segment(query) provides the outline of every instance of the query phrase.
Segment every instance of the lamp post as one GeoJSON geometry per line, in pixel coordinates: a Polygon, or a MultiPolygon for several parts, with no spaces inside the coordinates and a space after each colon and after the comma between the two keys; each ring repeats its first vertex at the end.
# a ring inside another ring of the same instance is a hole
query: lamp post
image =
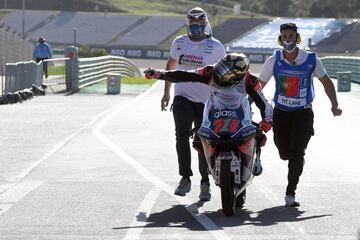
{"type": "Polygon", "coordinates": [[[77,30],[76,27],[74,27],[73,32],[74,44],[74,46],[75,48],[77,43],[76,42],[76,34],[77,30]]]}
{"type": "Polygon", "coordinates": [[[22,38],[25,39],[25,0],[22,0],[22,38]]]}

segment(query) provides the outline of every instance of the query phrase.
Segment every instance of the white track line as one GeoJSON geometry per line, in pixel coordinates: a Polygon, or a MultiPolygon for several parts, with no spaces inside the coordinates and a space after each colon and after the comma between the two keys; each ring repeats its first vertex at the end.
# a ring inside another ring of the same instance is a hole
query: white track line
{"type": "Polygon", "coordinates": [[[0,215],[4,213],[17,202],[20,198],[15,201],[10,201],[10,202],[1,200],[15,191],[18,196],[22,196],[21,198],[31,191],[33,190],[30,186],[29,189],[20,187],[25,183],[20,183],[23,179],[37,167],[58,151],[87,128],[93,124],[106,114],[113,111],[115,109],[119,108],[119,106],[124,105],[124,103],[120,103],[102,112],[94,117],[91,121],[86,124],[73,134],[70,135],[64,139],[57,145],[40,159],[37,161],[31,164],[31,166],[25,169],[18,175],[14,177],[5,180],[10,183],[0,187],[0,215]]]}
{"type": "Polygon", "coordinates": [[[147,223],[147,219],[148,219],[151,213],[151,210],[156,200],[160,194],[162,190],[158,187],[154,187],[147,195],[144,199],[137,211],[140,214],[142,214],[142,216],[136,216],[132,223],[131,222],[131,227],[127,232],[125,238],[124,236],[124,240],[135,240],[139,239],[144,227],[145,227],[147,223]]]}
{"type": "Polygon", "coordinates": [[[217,239],[225,240],[230,239],[222,229],[221,229],[213,222],[203,213],[198,213],[198,207],[190,201],[190,199],[186,197],[179,197],[173,194],[173,188],[167,184],[153,174],[145,168],[139,163],[131,156],[114,143],[101,132],[102,128],[113,118],[117,115],[135,102],[144,97],[149,93],[150,93],[155,86],[155,84],[144,93],[136,97],[124,105],[120,106],[116,110],[105,116],[93,130],[93,134],[99,138],[103,143],[123,160],[127,163],[146,179],[150,182],[157,186],[164,191],[174,198],[183,205],[187,205],[186,209],[209,233],[217,239]]]}
{"type": "Polygon", "coordinates": [[[2,215],[12,207],[12,206],[26,195],[37,188],[41,185],[42,185],[43,181],[25,181],[15,185],[10,189],[5,192],[4,194],[0,195],[0,216],[2,215]]]}
{"type": "Polygon", "coordinates": [[[89,122],[82,127],[73,134],[70,135],[64,139],[57,145],[51,150],[47,153],[39,160],[31,164],[31,166],[25,169],[18,175],[9,179],[5,180],[11,182],[20,181],[25,177],[31,172],[38,166],[63,147],[82,132],[97,121],[102,117],[108,113],[113,111],[115,109],[119,108],[119,106],[124,105],[124,103],[120,103],[104,111],[97,115],[89,122]]]}

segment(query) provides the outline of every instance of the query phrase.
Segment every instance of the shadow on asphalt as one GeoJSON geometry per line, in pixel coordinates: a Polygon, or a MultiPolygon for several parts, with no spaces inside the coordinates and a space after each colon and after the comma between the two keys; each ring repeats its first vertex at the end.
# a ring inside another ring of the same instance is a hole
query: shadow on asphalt
{"type": "Polygon", "coordinates": [[[269,226],[284,222],[299,222],[316,218],[328,217],[332,216],[331,214],[313,215],[314,216],[301,217],[301,215],[305,213],[305,211],[301,211],[297,208],[288,207],[282,206],[278,206],[269,208],[256,212],[252,212],[246,209],[238,209],[233,217],[225,217],[223,214],[221,209],[216,212],[207,212],[206,215],[211,218],[218,227],[227,227],[247,225],[262,226],[269,226]],[[255,217],[251,215],[256,215],[255,217]]]}
{"type": "MultiPolygon", "coordinates": [[[[192,216],[186,209],[186,206],[182,205],[173,205],[173,207],[160,212],[152,213],[147,220],[147,224],[143,228],[185,228],[196,231],[206,231],[206,229],[201,226],[192,216]]],[[[136,217],[139,222],[142,222],[146,220],[145,213],[140,212],[136,217]]],[[[128,226],[130,227],[115,227],[112,229],[116,230],[134,228],[141,228],[143,226],[137,227],[128,226]]]]}
{"type": "MultiPolygon", "coordinates": [[[[275,206],[277,207],[268,208],[257,212],[253,212],[246,209],[238,209],[233,217],[226,217],[220,208],[218,211],[206,212],[206,216],[210,218],[221,230],[224,227],[236,227],[245,225],[264,226],[269,226],[284,222],[298,222],[312,219],[333,216],[330,214],[316,215],[304,217],[300,217],[306,212],[298,209],[282,206],[275,206]],[[255,217],[251,215],[256,215],[255,217]]],[[[195,220],[183,205],[174,205],[173,207],[160,212],[152,213],[147,220],[147,224],[143,228],[159,228],[163,227],[168,228],[185,228],[196,231],[202,231],[207,230],[202,225],[195,220]]],[[[143,222],[146,221],[145,213],[139,213],[136,217],[139,222],[143,222]]],[[[143,227],[130,226],[128,227],[115,227],[112,229],[116,230],[134,228],[141,228],[143,227]]],[[[199,208],[204,204],[200,202],[195,203],[199,208]]]]}

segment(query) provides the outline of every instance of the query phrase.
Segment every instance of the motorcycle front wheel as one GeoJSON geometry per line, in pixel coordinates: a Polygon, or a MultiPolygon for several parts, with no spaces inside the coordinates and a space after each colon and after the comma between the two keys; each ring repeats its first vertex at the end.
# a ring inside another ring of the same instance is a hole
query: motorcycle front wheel
{"type": "Polygon", "coordinates": [[[223,213],[227,216],[233,216],[235,211],[234,196],[233,182],[232,178],[231,165],[231,161],[221,161],[220,178],[221,197],[223,213]]]}

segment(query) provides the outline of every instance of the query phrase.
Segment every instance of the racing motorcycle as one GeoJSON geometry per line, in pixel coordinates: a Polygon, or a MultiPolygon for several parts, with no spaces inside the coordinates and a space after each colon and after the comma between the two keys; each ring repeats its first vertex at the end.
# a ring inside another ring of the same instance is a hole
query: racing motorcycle
{"type": "Polygon", "coordinates": [[[219,110],[213,102],[216,95],[206,103],[204,111],[204,119],[202,125],[196,132],[193,145],[198,151],[203,151],[205,155],[208,166],[216,185],[220,187],[221,191],[222,212],[227,216],[234,215],[236,208],[240,208],[244,205],[246,198],[246,189],[254,177],[255,163],[256,158],[260,159],[261,149],[259,147],[265,145],[266,139],[265,135],[259,130],[259,126],[248,117],[247,109],[242,107],[230,108],[226,107],[219,110]]]}
{"type": "MultiPolygon", "coordinates": [[[[261,146],[265,145],[266,136],[259,130],[267,128],[260,127],[252,122],[252,115],[249,102],[244,92],[245,84],[245,80],[237,84],[225,85],[222,87],[214,88],[211,95],[205,105],[203,115],[203,120],[200,128],[196,132],[193,143],[193,147],[199,151],[204,153],[209,169],[216,185],[220,187],[221,191],[222,212],[227,216],[234,215],[236,207],[242,207],[246,199],[246,188],[251,183],[255,172],[258,176],[261,172],[261,165],[254,163],[260,162],[261,146]]],[[[170,80],[173,82],[180,82],[187,78],[192,79],[188,81],[196,81],[208,84],[215,78],[209,77],[201,78],[197,73],[187,73],[182,71],[162,73],[153,69],[144,71],[145,77],[170,80]]],[[[227,64],[232,66],[236,63],[246,63],[244,56],[240,57],[235,54],[235,61],[229,56],[220,61],[214,68],[219,67],[219,70],[226,70],[227,64]]],[[[240,72],[246,72],[247,68],[244,67],[240,72]]],[[[230,68],[229,73],[234,74],[230,68]]],[[[226,82],[226,76],[222,78],[226,82]]],[[[219,78],[217,84],[221,83],[219,78]]],[[[237,77],[235,79],[245,79],[237,77]]]]}

